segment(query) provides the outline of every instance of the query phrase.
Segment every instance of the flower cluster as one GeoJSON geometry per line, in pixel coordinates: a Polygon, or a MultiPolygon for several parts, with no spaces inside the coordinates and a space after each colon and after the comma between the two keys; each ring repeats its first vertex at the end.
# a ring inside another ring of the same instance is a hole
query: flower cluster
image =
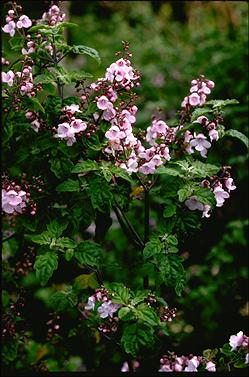
{"type": "Polygon", "coordinates": [[[39,119],[38,114],[35,114],[37,113],[31,111],[27,111],[25,114],[25,116],[30,122],[31,120],[31,126],[35,132],[38,132],[40,128],[41,124],[40,120],[39,119]]]}
{"type": "Polygon", "coordinates": [[[57,5],[53,5],[49,8],[48,12],[44,12],[42,16],[42,21],[46,23],[51,26],[55,26],[57,23],[62,22],[65,20],[65,13],[62,13],[60,9],[57,5]]]}
{"type": "Polygon", "coordinates": [[[100,317],[103,318],[111,317],[112,318],[114,313],[121,307],[119,306],[121,305],[112,303],[107,290],[103,288],[101,288],[96,290],[95,294],[89,297],[87,305],[85,307],[86,310],[94,310],[95,308],[96,303],[102,303],[99,307],[98,305],[97,312],[98,312],[100,317]]]}
{"type": "Polygon", "coordinates": [[[160,313],[160,321],[163,322],[170,322],[176,317],[176,313],[177,309],[175,308],[170,309],[167,307],[163,307],[165,308],[161,308],[160,313]]]}
{"type": "Polygon", "coordinates": [[[77,113],[81,113],[81,110],[79,110],[79,105],[74,105],[74,104],[69,106],[65,106],[62,110],[65,114],[67,121],[62,123],[58,125],[57,132],[55,136],[57,138],[66,140],[68,146],[72,146],[76,141],[76,133],[78,137],[79,136],[81,135],[83,131],[85,131],[87,127],[87,123],[83,122],[81,119],[75,118],[74,114],[77,113]]]}
{"type": "MultiPolygon", "coordinates": [[[[237,350],[237,348],[239,348],[248,349],[249,337],[242,333],[244,332],[240,331],[235,335],[231,335],[229,339],[229,344],[232,348],[230,349],[233,351],[237,350]]],[[[247,357],[248,359],[248,356],[247,357]]]]}
{"type": "MultiPolygon", "coordinates": [[[[216,207],[220,207],[224,205],[225,200],[230,197],[230,192],[236,189],[234,182],[232,177],[231,179],[230,173],[227,171],[228,167],[224,167],[223,178],[213,177],[209,180],[206,179],[201,182],[201,186],[208,188],[213,192],[216,202],[216,207]],[[222,183],[223,180],[223,185],[222,183]]],[[[197,196],[193,195],[186,200],[185,204],[191,211],[196,210],[202,211],[202,217],[210,217],[211,206],[204,204],[199,201],[197,196]]]]}
{"type": "Polygon", "coordinates": [[[21,7],[20,6],[16,6],[16,10],[12,9],[8,11],[8,15],[6,17],[6,22],[7,22],[2,29],[5,33],[7,33],[12,37],[15,35],[16,29],[28,28],[31,27],[32,23],[28,16],[24,15],[22,15],[19,17],[17,12],[17,8],[21,9],[21,7]]]}
{"type": "Polygon", "coordinates": [[[216,370],[216,364],[201,356],[196,356],[192,355],[186,356],[182,356],[178,357],[174,352],[168,352],[168,355],[163,355],[160,361],[161,366],[160,367],[159,372],[198,372],[198,366],[203,365],[208,372],[215,372],[216,370]]]}
{"type": "Polygon", "coordinates": [[[21,96],[27,95],[29,97],[34,97],[36,94],[36,89],[40,91],[40,87],[34,88],[32,71],[32,67],[28,65],[25,65],[22,71],[15,72],[15,73],[11,70],[6,73],[7,72],[2,72],[2,81],[3,83],[7,83],[8,86],[12,87],[15,81],[18,84],[21,96]]]}
{"type": "Polygon", "coordinates": [[[204,76],[200,76],[200,78],[192,80],[191,83],[190,94],[183,99],[182,105],[181,103],[182,108],[190,108],[191,106],[195,107],[196,106],[201,106],[205,104],[207,96],[211,93],[211,89],[215,86],[214,82],[210,80],[204,78],[204,76]]]}
{"type": "Polygon", "coordinates": [[[132,371],[130,371],[129,365],[127,361],[124,362],[121,368],[121,372],[135,372],[138,367],[139,369],[140,364],[137,360],[133,360],[131,364],[132,368],[132,371]]]}

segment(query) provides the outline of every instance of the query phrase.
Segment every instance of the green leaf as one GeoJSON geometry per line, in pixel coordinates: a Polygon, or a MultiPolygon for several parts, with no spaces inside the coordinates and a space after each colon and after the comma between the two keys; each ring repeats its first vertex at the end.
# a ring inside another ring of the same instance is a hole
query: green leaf
{"type": "Polygon", "coordinates": [[[77,296],[73,291],[71,286],[68,286],[64,291],[60,291],[56,292],[50,297],[49,301],[49,305],[57,311],[64,311],[68,309],[72,308],[77,305],[77,296]]]}
{"type": "Polygon", "coordinates": [[[79,243],[76,250],[74,255],[80,264],[92,266],[99,266],[100,262],[101,262],[102,256],[103,251],[101,246],[98,244],[92,241],[84,241],[80,243],[79,243]]]}
{"type": "Polygon", "coordinates": [[[247,136],[240,132],[234,129],[231,129],[226,131],[224,136],[229,136],[235,138],[236,138],[242,142],[246,147],[248,150],[249,144],[249,138],[248,140],[247,136]]]}
{"type": "Polygon", "coordinates": [[[182,258],[173,252],[169,254],[165,254],[155,255],[154,258],[157,267],[160,271],[159,278],[159,283],[161,279],[161,281],[169,287],[171,287],[175,289],[176,294],[180,296],[182,291],[185,286],[185,273],[184,269],[182,265],[182,258]]]}
{"type": "Polygon", "coordinates": [[[196,178],[206,178],[207,176],[211,176],[215,174],[217,174],[220,169],[220,166],[212,165],[214,164],[204,163],[198,160],[196,160],[189,163],[193,164],[192,165],[194,169],[193,172],[193,177],[196,178]]]}
{"type": "Polygon", "coordinates": [[[184,177],[182,173],[180,172],[179,168],[175,167],[176,168],[171,168],[163,166],[160,166],[160,167],[156,169],[155,174],[161,174],[159,175],[163,174],[171,176],[177,176],[184,177]]]}
{"type": "Polygon", "coordinates": [[[132,298],[131,303],[131,305],[135,305],[134,306],[138,304],[139,303],[144,301],[144,299],[148,297],[148,292],[146,291],[137,291],[134,298],[132,298]]]}
{"type": "Polygon", "coordinates": [[[131,183],[133,182],[132,177],[123,169],[113,165],[110,168],[111,172],[116,175],[116,176],[125,180],[131,183]]]}
{"type": "Polygon", "coordinates": [[[128,319],[129,321],[130,317],[129,315],[131,312],[131,308],[127,307],[123,307],[119,309],[118,314],[118,318],[124,321],[128,319]]]}
{"type": "Polygon", "coordinates": [[[31,33],[39,31],[41,29],[48,29],[46,30],[50,29],[50,26],[43,24],[39,24],[34,26],[33,25],[30,29],[29,27],[29,33],[31,33]]]}
{"type": "Polygon", "coordinates": [[[77,247],[77,245],[75,241],[67,237],[61,237],[56,240],[56,246],[62,248],[72,249],[77,247]]]}
{"type": "Polygon", "coordinates": [[[218,352],[218,349],[207,349],[203,351],[203,356],[209,360],[210,360],[214,359],[218,352]]]}
{"type": "Polygon", "coordinates": [[[47,73],[45,74],[41,74],[36,76],[34,80],[34,84],[43,83],[41,84],[55,83],[55,79],[51,73],[47,73]]]}
{"type": "Polygon", "coordinates": [[[169,235],[167,238],[167,243],[171,246],[177,246],[178,244],[178,239],[173,235],[169,235]]]}
{"type": "Polygon", "coordinates": [[[42,113],[45,113],[45,109],[44,108],[38,99],[34,97],[29,97],[25,99],[27,100],[25,101],[29,102],[29,106],[28,104],[30,110],[37,111],[42,111],[42,113]]]}
{"type": "Polygon", "coordinates": [[[97,162],[95,161],[89,160],[85,160],[87,161],[81,161],[76,164],[72,170],[72,173],[87,173],[87,172],[99,170],[99,166],[97,162]]]}
{"type": "Polygon", "coordinates": [[[121,283],[107,283],[109,284],[105,284],[108,290],[111,294],[112,301],[115,303],[120,304],[126,305],[128,304],[131,297],[131,295],[130,290],[121,283]]]}
{"type": "Polygon", "coordinates": [[[121,339],[121,343],[126,353],[130,354],[134,357],[136,357],[142,347],[149,347],[153,346],[154,342],[153,332],[154,334],[154,332],[152,327],[145,324],[136,323],[132,324],[127,323],[124,327],[124,329],[123,334],[121,339]]]}
{"type": "Polygon", "coordinates": [[[3,359],[8,362],[11,362],[15,360],[17,356],[17,354],[19,342],[17,338],[12,338],[4,344],[3,343],[2,353],[3,359]]]}
{"type": "Polygon", "coordinates": [[[73,166],[73,164],[71,160],[67,158],[62,158],[61,156],[58,160],[58,156],[57,158],[49,160],[50,166],[50,170],[54,173],[57,178],[62,179],[69,175],[73,166]]]}
{"type": "Polygon", "coordinates": [[[162,249],[162,244],[158,237],[152,237],[152,239],[148,242],[147,242],[143,251],[143,256],[144,260],[146,260],[150,258],[150,257],[155,255],[156,254],[160,253],[162,249]]]}
{"type": "Polygon", "coordinates": [[[56,190],[59,192],[78,192],[80,191],[80,187],[78,179],[76,182],[76,180],[68,179],[57,186],[56,190]]]}
{"type": "Polygon", "coordinates": [[[74,255],[74,250],[72,249],[67,249],[64,255],[64,257],[66,261],[70,261],[74,255]]]}
{"type": "Polygon", "coordinates": [[[13,37],[9,39],[9,43],[12,49],[15,50],[20,50],[24,45],[24,38],[22,37],[17,36],[13,37]]]}
{"type": "Polygon", "coordinates": [[[63,232],[67,227],[68,226],[68,222],[61,222],[55,219],[48,224],[47,225],[47,229],[51,237],[55,237],[56,238],[60,237],[63,232]]]}
{"type": "Polygon", "coordinates": [[[213,192],[210,189],[206,188],[200,187],[194,190],[194,195],[197,196],[198,199],[201,203],[209,205],[213,207],[215,206],[216,202],[213,192]]]}
{"type": "Polygon", "coordinates": [[[80,290],[89,288],[89,287],[94,289],[98,287],[99,285],[96,278],[96,274],[95,273],[91,273],[89,274],[82,274],[78,276],[74,279],[74,287],[78,290],[80,290]]]}
{"type": "Polygon", "coordinates": [[[45,231],[39,235],[32,235],[27,237],[31,240],[31,241],[40,245],[49,245],[51,242],[51,236],[49,232],[45,231]]]}
{"type": "Polygon", "coordinates": [[[45,286],[48,281],[52,276],[54,271],[58,268],[58,256],[55,252],[49,251],[45,253],[37,256],[35,261],[34,268],[36,271],[36,276],[40,282],[42,286],[45,286]]]}
{"type": "Polygon", "coordinates": [[[81,45],[74,45],[72,46],[71,47],[71,52],[78,54],[85,54],[90,56],[95,59],[98,63],[99,65],[101,61],[98,52],[96,50],[87,46],[81,45]]]}
{"type": "Polygon", "coordinates": [[[113,201],[113,196],[110,190],[110,185],[105,181],[104,181],[97,177],[90,179],[89,186],[90,190],[89,191],[92,205],[95,210],[99,210],[101,212],[109,212],[111,207],[112,199],[113,201]]]}
{"type": "Polygon", "coordinates": [[[171,202],[168,202],[168,203],[164,209],[163,213],[163,217],[168,218],[168,217],[172,217],[176,212],[176,205],[171,202]]]}
{"type": "Polygon", "coordinates": [[[208,108],[199,108],[195,109],[192,113],[191,118],[191,122],[195,121],[199,116],[205,115],[211,112],[212,112],[212,110],[208,108]]]}
{"type": "Polygon", "coordinates": [[[147,304],[143,303],[139,305],[138,305],[136,309],[136,313],[138,318],[139,319],[143,322],[145,322],[150,325],[153,326],[157,326],[158,324],[158,318],[153,308],[149,307],[147,304]]]}
{"type": "Polygon", "coordinates": [[[238,103],[240,102],[235,99],[228,99],[226,100],[211,100],[207,102],[206,101],[206,105],[212,105],[214,109],[218,108],[222,108],[226,106],[236,104],[240,104],[238,103]]]}

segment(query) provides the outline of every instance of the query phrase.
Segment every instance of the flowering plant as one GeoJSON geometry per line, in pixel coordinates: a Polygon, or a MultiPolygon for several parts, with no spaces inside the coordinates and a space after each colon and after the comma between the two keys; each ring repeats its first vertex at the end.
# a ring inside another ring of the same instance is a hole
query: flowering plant
{"type": "MultiPolygon", "coordinates": [[[[184,260],[181,253],[186,235],[198,228],[201,218],[209,218],[216,207],[221,207],[236,187],[230,172],[231,167],[206,163],[209,150],[223,137],[235,137],[247,144],[245,136],[234,130],[226,130],[223,124],[223,107],[238,103],[236,100],[208,100],[215,83],[202,75],[192,80],[189,93],[182,101],[178,121],[172,122],[153,116],[146,130],[135,129],[138,113],[136,88],[141,84],[141,74],[133,67],[128,43],[123,41],[123,51],[117,53],[117,60],[106,69],[104,76],[91,83],[88,72],[68,72],[61,63],[67,54],[84,54],[100,62],[98,51],[83,45],[67,45],[63,33],[64,29],[78,26],[65,21],[65,16],[57,5],[52,5],[39,21],[32,22],[22,11],[21,7],[13,3],[2,30],[10,36],[10,45],[20,55],[16,62],[2,61],[8,68],[2,72],[3,93],[4,163],[2,195],[2,209],[4,216],[4,242],[8,249],[13,249],[16,259],[27,249],[27,260],[16,262],[14,269],[7,257],[5,279],[9,283],[11,274],[16,273],[12,284],[17,287],[41,285],[40,298],[57,314],[47,321],[48,329],[47,341],[54,345],[63,343],[59,322],[62,317],[72,316],[78,333],[99,343],[107,341],[120,350],[127,360],[121,367],[122,371],[135,370],[141,365],[143,352],[169,335],[168,323],[176,317],[176,309],[166,302],[165,291],[181,296],[185,286],[184,260]],[[120,226],[129,241],[130,250],[117,250],[117,260],[111,260],[104,244],[111,224],[120,226]],[[144,225],[142,233],[136,229],[128,213],[135,207],[144,225]],[[64,269],[72,270],[71,277],[61,284],[60,275],[64,269]],[[129,269],[128,279],[123,280],[122,268],[129,269]],[[151,208],[157,208],[156,214],[151,218],[151,208]],[[70,84],[72,86],[70,96],[65,95],[70,84]],[[30,283],[22,277],[34,276],[30,283]],[[45,299],[41,292],[49,293],[45,299]],[[35,275],[28,272],[33,268],[35,275]]],[[[46,345],[41,356],[36,356],[40,345],[33,344],[29,329],[16,330],[19,319],[23,316],[23,291],[9,306],[10,298],[6,298],[4,361],[7,365],[18,358],[18,350],[24,345],[25,353],[31,347],[38,347],[32,364],[34,369],[51,368],[46,360],[57,351],[46,345]]],[[[160,371],[195,371],[205,369],[212,372],[216,370],[215,354],[206,352],[203,356],[177,356],[171,353],[160,360],[160,371]]],[[[241,332],[230,338],[229,358],[239,348],[237,364],[245,366],[248,361],[245,357],[248,338],[241,332]]],[[[19,360],[19,369],[27,369],[27,361],[19,360]]],[[[75,337],[75,329],[69,328],[66,336],[75,337]]],[[[227,365],[224,359],[220,370],[226,370],[227,365]]]]}

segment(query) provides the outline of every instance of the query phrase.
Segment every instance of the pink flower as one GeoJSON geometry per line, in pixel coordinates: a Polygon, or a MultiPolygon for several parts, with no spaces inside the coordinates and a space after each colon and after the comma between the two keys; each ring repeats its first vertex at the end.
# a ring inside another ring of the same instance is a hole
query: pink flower
{"type": "Polygon", "coordinates": [[[210,362],[207,362],[205,369],[209,372],[214,372],[216,371],[216,367],[215,363],[212,362],[212,361],[208,361],[210,362]]]}
{"type": "Polygon", "coordinates": [[[203,125],[204,125],[208,122],[208,118],[205,116],[200,116],[192,123],[199,123],[203,125]]]}
{"type": "Polygon", "coordinates": [[[212,80],[208,80],[207,85],[208,87],[212,89],[213,87],[214,89],[215,84],[212,80]]]}
{"type": "Polygon", "coordinates": [[[28,28],[32,25],[32,21],[30,20],[28,16],[24,15],[22,15],[17,22],[17,28],[23,28],[21,27],[28,28]]]}
{"type": "Polygon", "coordinates": [[[214,188],[213,193],[214,193],[217,204],[216,205],[217,207],[221,207],[226,199],[230,197],[230,195],[224,190],[223,189],[221,184],[219,184],[214,188]]]}
{"type": "Polygon", "coordinates": [[[232,348],[231,350],[233,351],[237,349],[243,342],[244,338],[243,332],[241,331],[236,334],[238,335],[234,335],[230,336],[229,340],[229,344],[232,348]]]}
{"type": "Polygon", "coordinates": [[[88,299],[88,302],[86,306],[85,307],[86,310],[93,310],[95,306],[96,299],[94,295],[92,297],[91,295],[88,299]]]}
{"type": "Polygon", "coordinates": [[[189,102],[191,106],[196,106],[200,104],[200,97],[197,93],[193,93],[187,98],[189,98],[189,102]]]}
{"type": "Polygon", "coordinates": [[[162,372],[172,372],[173,371],[170,365],[163,364],[165,365],[161,365],[163,366],[157,371],[162,372]]]}
{"type": "Polygon", "coordinates": [[[87,124],[80,119],[76,119],[72,121],[70,125],[73,128],[75,133],[77,133],[83,131],[87,128],[87,124]]]}
{"type": "Polygon", "coordinates": [[[105,111],[104,109],[103,115],[103,119],[107,121],[109,121],[113,119],[116,115],[116,112],[114,108],[112,107],[108,107],[105,111]]]}
{"type": "Polygon", "coordinates": [[[15,75],[13,71],[9,70],[11,71],[6,72],[8,73],[2,72],[2,81],[3,83],[7,83],[9,87],[13,86],[14,79],[15,75]]]}
{"type": "Polygon", "coordinates": [[[194,134],[194,140],[193,138],[190,142],[190,146],[191,148],[195,148],[195,150],[199,151],[202,157],[206,158],[207,149],[211,147],[211,143],[205,139],[207,139],[202,133],[198,134],[199,135],[194,134]]]}
{"type": "Polygon", "coordinates": [[[83,111],[79,110],[79,105],[77,105],[73,104],[69,106],[65,106],[62,110],[63,111],[68,112],[73,115],[76,112],[81,112],[83,111]]]}
{"type": "Polygon", "coordinates": [[[210,141],[212,142],[213,140],[217,141],[219,139],[219,135],[217,130],[213,129],[212,128],[209,132],[210,141]]]}
{"type": "Polygon", "coordinates": [[[187,366],[184,370],[184,371],[189,372],[195,372],[199,371],[197,369],[199,365],[199,362],[196,356],[193,357],[193,358],[187,361],[187,366]]]}
{"type": "Polygon", "coordinates": [[[204,217],[208,218],[212,215],[208,212],[210,212],[211,208],[209,205],[205,204],[204,206],[203,204],[203,209],[202,218],[204,217]]]}
{"type": "Polygon", "coordinates": [[[120,306],[119,304],[115,304],[111,302],[111,300],[108,301],[103,303],[97,310],[101,318],[107,318],[108,316],[113,317],[113,314],[117,311],[120,306]]]}
{"type": "Polygon", "coordinates": [[[126,136],[125,132],[121,131],[120,131],[119,127],[115,126],[113,126],[105,133],[105,137],[109,139],[110,140],[122,139],[126,137],[126,136]]]}
{"type": "Polygon", "coordinates": [[[150,161],[151,162],[145,163],[141,166],[139,167],[138,171],[141,173],[146,174],[144,175],[152,174],[154,173],[156,169],[155,170],[155,165],[154,163],[150,161]]]}
{"type": "Polygon", "coordinates": [[[247,353],[245,357],[245,364],[249,364],[249,353],[247,353]]]}
{"type": "Polygon", "coordinates": [[[197,197],[195,196],[191,196],[190,198],[185,201],[185,205],[191,210],[192,210],[192,211],[197,209],[201,211],[203,211],[203,204],[200,202],[199,201],[197,197]]]}
{"type": "Polygon", "coordinates": [[[127,362],[125,361],[122,366],[121,368],[121,372],[129,372],[129,366],[127,362]]]}
{"type": "Polygon", "coordinates": [[[166,130],[168,127],[164,121],[160,120],[156,122],[153,125],[153,132],[157,132],[161,134],[165,134],[166,130]]]}
{"type": "Polygon", "coordinates": [[[236,186],[234,184],[233,178],[228,178],[224,180],[225,185],[228,190],[228,192],[229,192],[236,189],[236,186]]]}
{"type": "Polygon", "coordinates": [[[22,190],[18,192],[14,191],[16,190],[12,190],[6,191],[4,188],[2,191],[2,209],[5,213],[9,214],[13,214],[14,212],[21,213],[26,206],[26,202],[27,200],[26,196],[26,192],[22,190]]]}
{"type": "Polygon", "coordinates": [[[104,110],[108,109],[108,108],[110,105],[111,104],[107,97],[103,95],[103,96],[100,97],[97,101],[97,107],[102,110],[104,110]]]}
{"type": "Polygon", "coordinates": [[[2,29],[4,32],[10,34],[11,37],[13,37],[15,33],[15,29],[16,25],[14,21],[11,21],[7,23],[2,29]]]}
{"type": "Polygon", "coordinates": [[[31,122],[32,127],[35,132],[38,132],[40,127],[40,123],[37,119],[31,122]]]}

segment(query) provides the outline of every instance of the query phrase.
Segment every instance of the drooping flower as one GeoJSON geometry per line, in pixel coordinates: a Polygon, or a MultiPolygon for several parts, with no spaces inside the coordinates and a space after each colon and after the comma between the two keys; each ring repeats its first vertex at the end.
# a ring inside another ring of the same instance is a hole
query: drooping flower
{"type": "Polygon", "coordinates": [[[113,317],[113,314],[117,311],[120,306],[119,304],[115,304],[110,300],[108,301],[103,303],[97,310],[101,318],[107,318],[108,316],[113,317]]]}
{"type": "Polygon", "coordinates": [[[218,183],[214,189],[213,192],[215,196],[216,202],[217,202],[216,206],[219,207],[223,206],[225,199],[229,198],[230,197],[229,193],[225,191],[220,183],[218,183]]]}
{"type": "Polygon", "coordinates": [[[232,348],[231,350],[233,351],[237,349],[240,345],[241,346],[244,340],[244,335],[242,331],[239,332],[235,335],[231,335],[229,339],[229,344],[232,348]]]}

